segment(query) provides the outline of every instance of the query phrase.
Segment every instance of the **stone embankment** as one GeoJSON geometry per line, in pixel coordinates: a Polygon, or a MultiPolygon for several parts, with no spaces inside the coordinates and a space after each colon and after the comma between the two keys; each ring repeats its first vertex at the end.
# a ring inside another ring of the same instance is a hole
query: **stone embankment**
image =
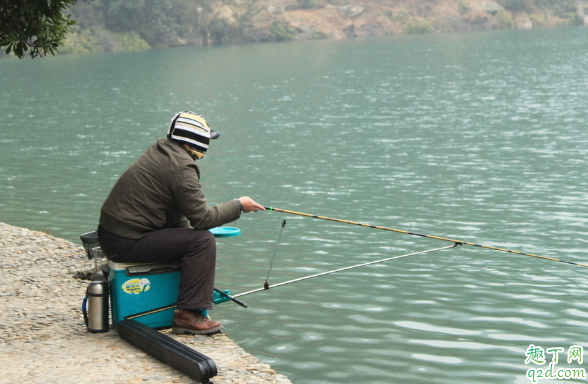
{"type": "MultiPolygon", "coordinates": [[[[73,277],[77,272],[91,268],[93,263],[87,260],[82,246],[46,234],[0,223],[0,275],[2,279],[0,295],[0,383],[60,383],[192,383],[194,380],[136,348],[122,339],[114,329],[102,334],[87,333],[81,311],[81,304],[88,282],[73,277]]],[[[215,384],[234,383],[249,383],[253,384],[274,383],[289,384],[290,380],[239,347],[225,334],[206,336],[172,335],[168,335],[213,359],[218,367],[218,375],[210,380],[215,384]]]]}

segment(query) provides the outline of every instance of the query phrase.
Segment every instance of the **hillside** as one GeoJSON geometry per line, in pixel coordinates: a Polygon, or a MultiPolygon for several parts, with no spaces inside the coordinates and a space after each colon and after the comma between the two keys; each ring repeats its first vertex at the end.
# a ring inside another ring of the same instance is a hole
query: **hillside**
{"type": "Polygon", "coordinates": [[[257,26],[264,26],[264,20],[278,20],[292,28],[293,38],[298,39],[363,37],[405,34],[458,32],[501,29],[526,29],[578,24],[585,24],[588,19],[585,2],[579,1],[554,3],[551,7],[546,3],[542,6],[537,6],[531,1],[520,1],[444,0],[347,0],[344,5],[317,1],[315,8],[306,9],[296,8],[300,1],[290,0],[279,6],[272,5],[272,1],[267,1],[267,8],[256,20],[257,26]]]}
{"type": "Polygon", "coordinates": [[[104,0],[77,3],[72,10],[74,19],[78,22],[60,52],[69,53],[124,51],[174,46],[199,46],[256,42],[386,36],[391,35],[460,32],[505,29],[526,29],[578,25],[588,25],[588,0],[312,0],[145,0],[141,2],[129,2],[125,0],[104,0]]]}

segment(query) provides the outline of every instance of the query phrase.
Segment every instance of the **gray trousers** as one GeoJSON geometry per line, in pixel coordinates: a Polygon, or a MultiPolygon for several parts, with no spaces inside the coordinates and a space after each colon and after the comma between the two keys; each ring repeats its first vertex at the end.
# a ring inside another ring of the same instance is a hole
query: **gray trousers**
{"type": "Polygon", "coordinates": [[[187,228],[175,228],[163,229],[150,232],[141,239],[130,239],[111,234],[99,226],[98,231],[99,240],[102,251],[107,258],[115,262],[124,263],[147,263],[151,262],[168,263],[181,263],[181,275],[177,305],[178,309],[186,310],[207,309],[212,309],[212,298],[214,286],[216,257],[216,243],[214,235],[209,230],[198,230],[187,228]]]}

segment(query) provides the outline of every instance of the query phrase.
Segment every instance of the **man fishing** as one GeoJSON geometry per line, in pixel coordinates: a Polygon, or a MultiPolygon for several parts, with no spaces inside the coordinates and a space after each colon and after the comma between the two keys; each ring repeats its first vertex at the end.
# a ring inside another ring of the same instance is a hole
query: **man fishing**
{"type": "Polygon", "coordinates": [[[211,129],[206,120],[200,115],[189,111],[176,114],[170,124],[166,139],[160,139],[150,146],[138,160],[126,170],[115,184],[101,209],[98,232],[99,240],[102,251],[111,261],[131,263],[166,262],[181,262],[181,274],[178,298],[173,323],[173,333],[209,334],[221,331],[222,324],[207,317],[207,310],[212,309],[212,293],[214,288],[216,253],[216,244],[214,236],[209,229],[237,220],[243,212],[265,210],[263,206],[246,196],[214,206],[209,206],[202,190],[200,180],[200,171],[195,161],[204,158],[211,140],[220,137],[219,133],[211,129]]]}

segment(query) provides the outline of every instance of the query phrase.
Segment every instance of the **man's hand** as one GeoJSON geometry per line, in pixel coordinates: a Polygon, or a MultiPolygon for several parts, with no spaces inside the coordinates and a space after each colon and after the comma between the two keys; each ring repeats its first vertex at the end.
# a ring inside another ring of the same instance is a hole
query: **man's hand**
{"type": "Polygon", "coordinates": [[[243,211],[244,213],[251,212],[258,212],[256,211],[261,210],[265,211],[265,207],[259,204],[249,197],[245,196],[238,199],[241,203],[243,207],[243,211]]]}

